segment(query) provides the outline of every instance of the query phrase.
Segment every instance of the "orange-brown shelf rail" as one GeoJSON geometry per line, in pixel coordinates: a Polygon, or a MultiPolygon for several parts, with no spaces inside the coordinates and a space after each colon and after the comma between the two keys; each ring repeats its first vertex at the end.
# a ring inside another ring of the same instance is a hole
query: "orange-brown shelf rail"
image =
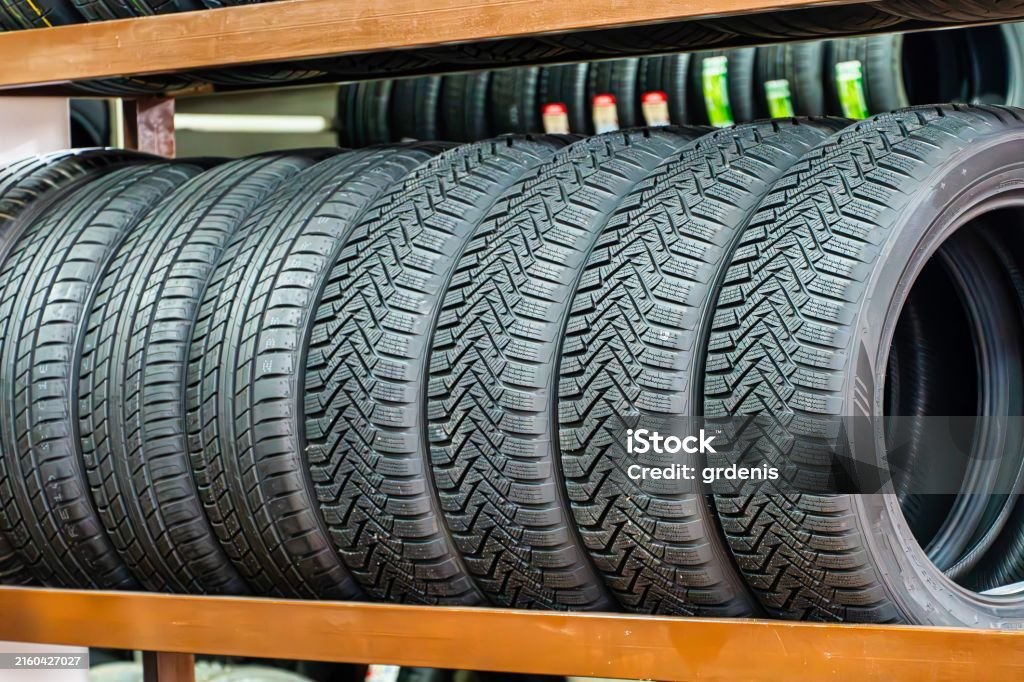
{"type": "Polygon", "coordinates": [[[0,640],[173,652],[314,660],[671,681],[708,680],[928,680],[1024,679],[1024,633],[957,629],[866,625],[825,625],[753,620],[721,620],[393,605],[18,588],[0,588],[0,640]]]}
{"type": "Polygon", "coordinates": [[[490,0],[285,0],[218,9],[5,33],[0,34],[0,53],[20,57],[0,60],[0,87],[42,85],[115,76],[127,76],[303,59],[587,29],[594,29],[846,3],[850,0],[490,0]]]}

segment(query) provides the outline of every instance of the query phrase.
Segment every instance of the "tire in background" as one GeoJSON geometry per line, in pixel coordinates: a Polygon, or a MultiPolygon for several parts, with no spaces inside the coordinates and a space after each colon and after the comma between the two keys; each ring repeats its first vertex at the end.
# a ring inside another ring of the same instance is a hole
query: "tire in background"
{"type": "MultiPolygon", "coordinates": [[[[1023,182],[1024,126],[1013,109],[931,106],[880,115],[835,134],[790,169],[744,231],[716,301],[705,376],[705,413],[710,429],[720,419],[761,414],[853,415],[852,399],[870,407],[881,404],[889,339],[903,297],[926,257],[948,233],[948,227],[975,206],[1023,182]]],[[[896,494],[805,494],[783,495],[718,493],[715,498],[722,525],[741,571],[771,616],[820,621],[892,622],[996,628],[1020,623],[1024,616],[1021,597],[986,598],[954,586],[927,558],[904,518],[896,494]]],[[[789,481],[815,469],[808,461],[820,449],[799,421],[779,421],[746,434],[735,421],[728,449],[779,467],[789,481]]]]}
{"type": "Polygon", "coordinates": [[[391,128],[397,140],[412,140],[427,141],[436,140],[441,137],[439,115],[442,76],[423,76],[414,78],[398,79],[394,81],[391,99],[391,128]]]}
{"type": "Polygon", "coordinates": [[[306,369],[306,412],[307,454],[323,514],[343,556],[369,596],[375,599],[417,603],[476,604],[485,599],[460,552],[468,549],[454,541],[444,527],[442,504],[429,475],[430,451],[422,415],[426,413],[431,342],[445,288],[467,242],[491,205],[519,178],[552,156],[567,139],[516,136],[456,147],[416,169],[376,202],[353,230],[329,275],[313,328],[306,369]]]}
{"type": "Polygon", "coordinates": [[[721,29],[706,22],[682,21],[660,23],[637,27],[629,27],[596,31],[581,31],[545,37],[544,41],[580,55],[598,55],[630,57],[654,53],[677,52],[687,49],[694,45],[712,45],[735,35],[731,31],[721,29]]]}
{"type": "Polygon", "coordinates": [[[518,68],[497,70],[492,72],[490,90],[490,129],[493,134],[518,133],[543,133],[543,125],[541,121],[541,107],[538,101],[540,67],[520,67],[518,68]]]}
{"type": "Polygon", "coordinates": [[[672,124],[682,125],[688,123],[687,98],[687,79],[690,55],[686,53],[641,58],[638,79],[638,95],[641,99],[646,92],[659,91],[666,93],[669,112],[669,119],[672,124]]]}
{"type": "Polygon", "coordinates": [[[825,50],[824,41],[774,45],[757,48],[756,63],[757,76],[756,93],[759,115],[766,117],[770,116],[767,101],[766,83],[784,79],[788,84],[793,113],[799,116],[822,116],[825,112],[825,99],[823,87],[825,50]]]}
{"type": "Polygon", "coordinates": [[[44,28],[79,23],[83,23],[86,19],[75,7],[71,0],[6,0],[0,4],[0,27],[9,31],[39,28],[44,28]]]}
{"type": "Polygon", "coordinates": [[[733,122],[738,123],[748,122],[757,118],[758,111],[755,96],[755,62],[756,48],[739,48],[735,49],[699,52],[692,55],[690,59],[688,78],[688,109],[691,123],[705,125],[710,122],[705,101],[702,76],[704,59],[711,57],[726,56],[728,60],[728,93],[733,122]]]}
{"type": "Polygon", "coordinates": [[[433,476],[444,509],[447,526],[481,589],[492,603],[502,606],[602,610],[614,609],[615,603],[577,532],[561,477],[557,447],[558,355],[571,300],[582,266],[601,230],[624,197],[663,160],[675,154],[693,138],[697,131],[656,128],[600,135],[574,143],[525,176],[499,199],[465,246],[445,294],[431,350],[427,420],[433,476]]]}
{"type": "Polygon", "coordinates": [[[1024,11],[1024,3],[1019,0],[1012,0],[995,3],[988,0],[886,0],[883,4],[885,11],[899,17],[929,21],[950,22],[990,21],[1004,19],[1018,19],[1024,11]]]}
{"type": "Polygon", "coordinates": [[[686,482],[636,481],[626,474],[630,465],[657,467],[675,463],[699,464],[663,454],[627,454],[620,436],[628,428],[672,432],[673,425],[702,413],[703,386],[693,378],[702,372],[710,311],[728,259],[741,231],[778,178],[807,152],[843,124],[837,121],[801,122],[791,120],[741,125],[705,135],[654,170],[625,197],[597,239],[585,263],[572,299],[559,364],[559,449],[565,482],[579,532],[611,590],[626,609],[639,612],[720,617],[747,616],[758,610],[721,536],[711,499],[691,491],[686,482]]]}
{"type": "Polygon", "coordinates": [[[968,46],[970,66],[970,103],[975,104],[1002,104],[1014,106],[1024,106],[1024,23],[1011,23],[1001,25],[969,28],[964,30],[968,46]]]}
{"type": "Polygon", "coordinates": [[[829,113],[838,115],[843,113],[835,87],[836,64],[849,61],[858,61],[861,65],[864,90],[869,113],[883,113],[911,105],[954,101],[965,102],[969,97],[968,69],[969,58],[965,33],[962,29],[901,34],[890,34],[828,41],[826,48],[826,94],[829,113]]]}
{"type": "Polygon", "coordinates": [[[812,8],[745,16],[740,15],[718,20],[705,21],[713,26],[745,36],[764,38],[821,38],[835,35],[837,31],[853,34],[868,32],[895,26],[905,19],[867,5],[847,5],[819,8],[812,8]]]}
{"type": "Polygon", "coordinates": [[[585,134],[592,129],[591,108],[587,95],[588,71],[590,66],[586,61],[581,63],[541,67],[539,89],[539,105],[542,109],[546,104],[561,103],[566,107],[570,131],[575,134],[585,134]]]}
{"type": "Polygon", "coordinates": [[[71,146],[77,148],[107,147],[111,145],[111,132],[110,111],[108,102],[101,100],[93,100],[76,99],[70,100],[71,146]]]}
{"type": "Polygon", "coordinates": [[[241,594],[249,589],[224,552],[207,519],[194,482],[187,453],[185,375],[194,321],[206,284],[228,239],[242,222],[280,184],[314,162],[309,156],[265,155],[227,163],[196,176],[164,200],[125,240],[101,281],[87,321],[81,363],[78,411],[84,461],[94,500],[112,542],[142,588],[158,592],[241,594]]]}
{"type": "Polygon", "coordinates": [[[117,169],[88,181],[79,181],[32,219],[9,253],[0,272],[0,323],[7,331],[0,340],[0,366],[5,368],[1,386],[4,408],[0,416],[0,488],[3,492],[0,525],[40,584],[58,587],[132,588],[136,583],[104,531],[101,514],[90,497],[76,420],[80,351],[88,333],[85,319],[103,273],[121,241],[168,194],[202,170],[199,166],[180,163],[153,162],[117,169]]]}
{"type": "Polygon", "coordinates": [[[200,0],[74,0],[77,10],[91,22],[130,18],[205,9],[206,5],[200,0]]]}
{"type": "Polygon", "coordinates": [[[443,77],[441,95],[442,119],[442,138],[451,141],[472,142],[489,137],[488,104],[488,96],[491,74],[488,70],[478,72],[447,75],[443,77]]]}
{"type": "Polygon", "coordinates": [[[592,111],[592,104],[595,96],[602,94],[612,94],[615,98],[620,129],[628,129],[642,125],[643,119],[637,84],[640,62],[639,57],[591,62],[589,67],[587,89],[587,109],[590,120],[587,130],[593,130],[592,111]]]}
{"type": "Polygon", "coordinates": [[[338,96],[339,144],[343,147],[356,148],[386,143],[391,140],[389,121],[390,100],[393,84],[392,80],[376,80],[345,84],[340,87],[338,96]]]}
{"type": "Polygon", "coordinates": [[[438,153],[437,145],[419,144],[391,149],[378,148],[337,154],[297,174],[260,205],[226,244],[203,298],[192,337],[188,370],[187,416],[189,445],[195,479],[209,519],[225,550],[255,594],[344,600],[362,596],[319,511],[305,447],[304,421],[304,359],[317,301],[329,269],[355,223],[370,204],[413,168],[438,153]]]}

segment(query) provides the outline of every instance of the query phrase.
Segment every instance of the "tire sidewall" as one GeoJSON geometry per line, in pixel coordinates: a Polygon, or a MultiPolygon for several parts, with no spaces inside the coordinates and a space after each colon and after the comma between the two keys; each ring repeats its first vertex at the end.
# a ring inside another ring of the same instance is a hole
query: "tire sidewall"
{"type": "MultiPolygon", "coordinates": [[[[882,413],[884,382],[888,350],[899,313],[916,276],[932,254],[947,237],[973,217],[978,206],[1001,198],[1024,202],[1024,131],[1018,130],[985,134],[957,150],[919,185],[913,200],[883,212],[880,218],[892,226],[880,249],[874,272],[865,289],[851,344],[850,378],[845,390],[846,414],[858,417],[882,413]]],[[[924,624],[994,628],[1024,628],[1024,599],[986,597],[957,586],[931,563],[913,535],[894,494],[853,495],[853,504],[865,545],[892,601],[907,621],[924,624]]],[[[880,433],[876,429],[876,441],[869,450],[876,463],[886,466],[880,433]]]]}

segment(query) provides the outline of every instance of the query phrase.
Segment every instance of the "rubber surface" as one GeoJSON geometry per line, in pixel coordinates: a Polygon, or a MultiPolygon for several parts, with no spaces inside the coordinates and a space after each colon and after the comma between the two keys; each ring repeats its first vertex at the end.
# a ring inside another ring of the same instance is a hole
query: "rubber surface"
{"type": "Polygon", "coordinates": [[[982,21],[1019,18],[1024,11],[1024,3],[1019,0],[1000,0],[996,2],[989,0],[886,0],[884,7],[885,11],[897,16],[913,19],[947,22],[959,22],[982,21]]]}
{"type": "Polygon", "coordinates": [[[469,142],[482,140],[490,136],[488,110],[488,102],[491,73],[487,71],[464,73],[443,76],[441,94],[442,138],[451,141],[469,142]]]}
{"type": "Polygon", "coordinates": [[[689,87],[687,98],[691,123],[705,125],[709,123],[707,108],[704,97],[702,80],[703,60],[709,57],[726,56],[728,60],[727,85],[731,110],[734,124],[752,121],[758,117],[758,109],[755,98],[755,62],[756,48],[738,48],[729,50],[707,51],[694,53],[690,58],[688,79],[689,87]]]}
{"type": "Polygon", "coordinates": [[[641,99],[646,92],[659,91],[666,93],[669,112],[670,123],[681,125],[688,123],[687,96],[687,79],[690,55],[686,53],[641,58],[637,84],[638,95],[641,99]]]}
{"type": "Polygon", "coordinates": [[[490,90],[490,129],[493,134],[518,133],[542,133],[541,106],[538,100],[540,71],[539,67],[521,67],[517,68],[492,71],[490,90]]]}
{"type": "Polygon", "coordinates": [[[122,240],[162,198],[202,170],[197,165],[149,163],[115,170],[77,186],[36,216],[9,253],[0,273],[0,321],[6,331],[0,341],[0,366],[14,369],[3,376],[0,421],[0,441],[4,455],[0,460],[0,527],[40,584],[65,587],[130,588],[137,585],[104,532],[100,511],[93,506],[85,475],[76,417],[80,350],[86,335],[85,318],[103,272],[122,240]]]}
{"type": "Polygon", "coordinates": [[[625,197],[597,240],[585,264],[572,300],[559,365],[559,425],[561,461],[574,516],[594,561],[624,608],[640,612],[737,618],[758,610],[727,550],[710,500],[701,495],[684,493],[685,483],[637,481],[626,474],[630,465],[666,466],[665,454],[626,454],[619,434],[628,428],[671,432],[671,420],[700,415],[703,398],[702,383],[693,379],[702,372],[710,309],[723,269],[738,236],[774,183],[792,164],[843,124],[835,121],[747,124],[705,135],[651,173],[625,197]]]}
{"type": "MultiPolygon", "coordinates": [[[[969,205],[1019,182],[1024,126],[1015,110],[940,106],[883,114],[837,133],[808,154],[782,178],[743,233],[716,304],[705,378],[705,413],[709,419],[758,414],[852,415],[851,400],[876,406],[889,345],[882,332],[895,291],[915,254],[933,248],[945,223],[969,205]],[[932,198],[935,186],[946,189],[939,202],[932,198]]],[[[786,618],[998,627],[1020,622],[1024,612],[1020,598],[985,599],[955,588],[927,559],[906,524],[895,495],[738,495],[719,493],[715,498],[723,529],[741,570],[769,614],[786,618]]],[[[779,465],[794,465],[787,478],[816,470],[799,449],[810,443],[797,422],[775,421],[771,427],[735,428],[731,447],[779,465]]]]}
{"type": "Polygon", "coordinates": [[[368,594],[377,599],[414,603],[475,604],[484,600],[444,525],[441,504],[429,476],[430,452],[422,416],[426,410],[430,344],[444,291],[465,244],[492,204],[521,176],[550,157],[567,140],[560,138],[529,138],[517,136],[456,147],[420,167],[382,196],[354,229],[329,277],[313,330],[307,365],[307,413],[308,457],[322,507],[340,551],[368,594]]]}
{"type": "Polygon", "coordinates": [[[766,83],[776,80],[787,80],[794,114],[800,116],[822,116],[826,109],[823,85],[825,60],[825,42],[811,42],[765,46],[757,48],[756,57],[756,94],[758,115],[765,117],[769,116],[767,101],[766,83]]]}
{"type": "Polygon", "coordinates": [[[390,101],[393,84],[392,80],[374,80],[342,85],[338,93],[339,144],[343,147],[359,148],[391,141],[390,120],[390,101]]]}
{"type": "Polygon", "coordinates": [[[199,0],[73,0],[79,12],[90,22],[129,18],[204,9],[206,5],[199,0]]]}
{"type": "Polygon", "coordinates": [[[325,520],[320,514],[309,470],[303,429],[305,348],[318,295],[328,271],[356,221],[371,203],[413,168],[437,153],[435,145],[415,145],[391,150],[374,149],[338,154],[296,175],[256,209],[226,245],[203,299],[190,345],[187,404],[189,447],[195,479],[212,525],[229,557],[255,593],[342,600],[363,595],[335,547],[325,520]]]}
{"type": "Polygon", "coordinates": [[[721,29],[707,22],[681,21],[595,31],[581,31],[542,38],[547,42],[583,55],[631,56],[663,52],[676,52],[689,49],[693,45],[712,45],[734,35],[731,31],[721,29]]]}
{"type": "Polygon", "coordinates": [[[415,78],[395,80],[392,91],[390,116],[392,132],[397,140],[409,139],[423,141],[438,140],[441,135],[440,129],[439,112],[442,76],[424,76],[415,78]]]}
{"type": "Polygon", "coordinates": [[[493,604],[518,607],[611,610],[616,606],[575,527],[560,470],[557,434],[558,356],[572,295],[583,264],[601,231],[626,194],[665,159],[677,153],[693,138],[693,132],[659,128],[595,136],[571,145],[529,173],[499,199],[464,248],[443,301],[431,352],[427,417],[434,477],[449,529],[478,585],[493,604]]]}
{"type": "Polygon", "coordinates": [[[80,372],[79,413],[82,447],[93,497],[112,541],[138,582],[149,591],[192,593],[246,593],[248,588],[224,553],[208,521],[194,483],[187,453],[185,414],[185,374],[194,319],[207,282],[227,240],[247,216],[280,184],[314,162],[302,156],[259,156],[228,163],[198,175],[164,200],[125,240],[100,283],[88,320],[80,372]]]}
{"type": "MultiPolygon", "coordinates": [[[[588,112],[592,112],[592,104],[595,96],[601,94],[611,94],[615,96],[620,130],[642,126],[643,118],[637,88],[637,84],[640,62],[639,58],[598,61],[591,62],[588,73],[587,94],[588,112]]],[[[591,119],[588,130],[595,130],[591,119]]]]}
{"type": "Polygon", "coordinates": [[[0,28],[11,31],[16,30],[39,28],[44,28],[85,22],[86,18],[77,10],[71,0],[4,0],[0,5],[0,28]]]}
{"type": "MultiPolygon", "coordinates": [[[[102,150],[85,150],[77,152],[63,152],[28,158],[0,168],[0,268],[13,241],[21,234],[22,227],[15,222],[27,209],[37,211],[59,194],[59,190],[77,178],[131,158],[142,158],[129,152],[110,152],[102,150]]],[[[0,584],[28,584],[33,582],[31,574],[4,534],[0,532],[0,584]]],[[[0,327],[0,335],[6,334],[8,318],[0,327]]],[[[0,445],[0,457],[5,457],[4,451],[0,445]]]]}
{"type": "Polygon", "coordinates": [[[587,88],[589,63],[580,63],[545,67],[541,67],[539,89],[539,102],[541,107],[551,103],[562,103],[566,106],[570,132],[576,134],[584,134],[592,129],[590,102],[587,98],[587,88]]]}
{"type": "Polygon", "coordinates": [[[815,8],[750,15],[732,16],[724,19],[705,21],[715,27],[745,36],[768,38],[821,38],[833,36],[837,33],[857,34],[895,26],[902,22],[903,18],[880,9],[865,5],[852,5],[815,8]]]}

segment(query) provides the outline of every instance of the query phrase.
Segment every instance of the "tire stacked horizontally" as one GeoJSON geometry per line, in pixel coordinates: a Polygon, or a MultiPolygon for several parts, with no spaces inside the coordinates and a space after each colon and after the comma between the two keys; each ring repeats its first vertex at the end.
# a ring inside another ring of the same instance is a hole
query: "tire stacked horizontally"
{"type": "MultiPolygon", "coordinates": [[[[1013,417],[1024,413],[1024,373],[1012,349],[1024,347],[1023,238],[1006,227],[1024,212],[1024,124],[1018,109],[935,106],[887,113],[859,123],[830,118],[780,119],[715,130],[699,127],[640,128],[592,137],[516,135],[463,145],[432,143],[284,152],[231,161],[175,161],[113,151],[72,152],[26,161],[0,172],[0,579],[6,584],[532,608],[1018,627],[1024,622],[1024,600],[1006,587],[1024,578],[1024,514],[1013,495],[943,503],[913,495],[777,494],[717,488],[714,497],[626,474],[631,464],[657,466],[660,454],[627,454],[619,435],[623,424],[652,428],[678,418],[734,419],[784,415],[765,431],[733,429],[731,435],[796,481],[815,472],[801,418],[840,417],[866,403],[887,414],[933,414],[952,408],[1013,417]],[[986,359],[948,370],[956,356],[986,359]],[[943,331],[948,320],[962,320],[965,332],[943,331]]],[[[1024,481],[1017,464],[1003,478],[1024,481]]]]}

